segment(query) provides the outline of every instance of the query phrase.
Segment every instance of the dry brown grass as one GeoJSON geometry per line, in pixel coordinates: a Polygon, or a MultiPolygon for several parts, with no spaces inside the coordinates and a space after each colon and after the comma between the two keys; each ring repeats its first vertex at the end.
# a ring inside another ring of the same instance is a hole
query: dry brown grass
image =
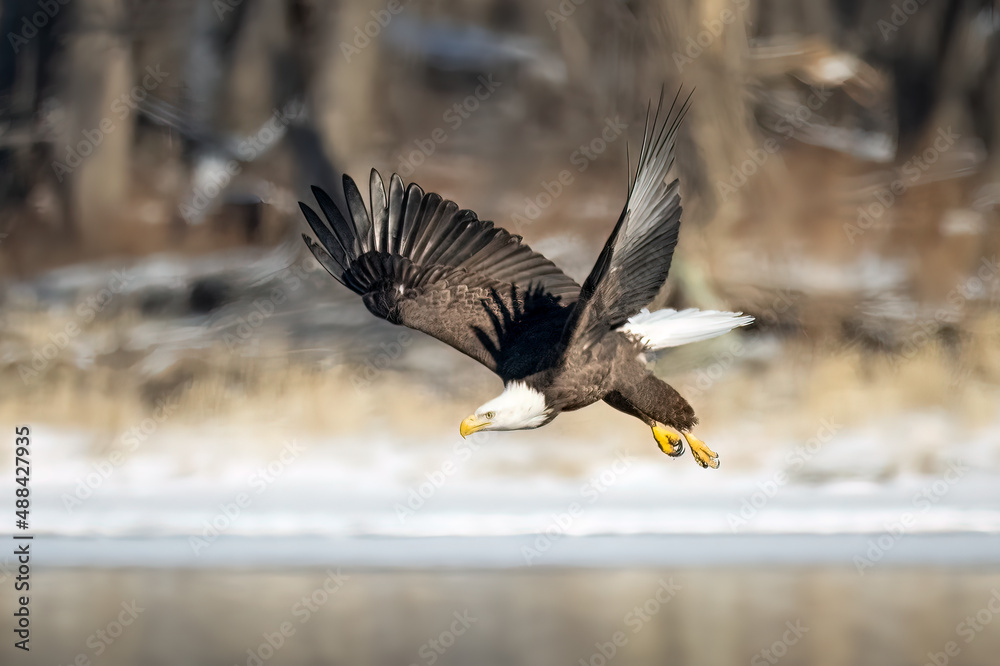
{"type": "MultiPolygon", "coordinates": [[[[18,379],[17,363],[8,362],[2,369],[0,421],[44,423],[99,433],[101,443],[153,414],[164,400],[176,406],[169,427],[217,426],[245,433],[271,427],[305,436],[342,437],[362,435],[370,430],[397,436],[403,443],[450,435],[463,415],[496,392],[500,383],[481,370],[468,382],[463,371],[454,376],[458,385],[439,390],[417,376],[389,372],[361,389],[351,383],[356,369],[346,365],[324,370],[293,360],[287,349],[274,346],[263,356],[242,358],[220,345],[193,353],[156,376],[141,376],[132,362],[115,362],[114,353],[98,357],[92,367],[82,369],[62,358],[27,386],[18,379]]],[[[744,339],[747,353],[704,390],[696,390],[699,373],[717,361],[725,339],[660,359],[659,374],[688,396],[700,416],[706,438],[735,429],[758,441],[811,437],[821,419],[828,418],[849,427],[916,412],[940,409],[971,428],[995,422],[1000,393],[1000,316],[994,313],[975,319],[957,353],[934,342],[925,344],[911,359],[790,339],[770,359],[754,356],[755,345],[744,339]]],[[[647,437],[643,428],[622,428],[627,421],[602,405],[557,421],[559,430],[527,436],[545,438],[556,433],[588,447],[601,441],[618,442],[639,453],[657,454],[653,447],[631,446],[632,437],[647,437]]],[[[17,336],[28,340],[54,328],[40,317],[25,317],[17,336]]],[[[112,335],[116,325],[104,323],[105,335],[112,335]]]]}

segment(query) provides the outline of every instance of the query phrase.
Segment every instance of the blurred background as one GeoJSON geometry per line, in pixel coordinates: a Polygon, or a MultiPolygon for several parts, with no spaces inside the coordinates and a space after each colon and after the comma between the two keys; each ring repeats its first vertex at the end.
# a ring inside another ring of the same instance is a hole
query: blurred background
{"type": "MultiPolygon", "coordinates": [[[[87,664],[775,664],[996,664],[1000,639],[1000,8],[991,0],[589,0],[408,2],[404,0],[4,0],[0,11],[0,424],[32,426],[32,651],[12,648],[13,610],[2,613],[4,663],[87,664]],[[656,371],[686,396],[702,419],[697,434],[721,455],[718,471],[660,454],[645,426],[601,404],[563,416],[542,430],[458,437],[460,419],[501,390],[498,378],[440,342],[373,318],[356,297],[327,277],[305,249],[297,200],[312,202],[311,184],[337,191],[343,173],[365,183],[370,167],[417,182],[517,233],[579,281],[587,275],[625,200],[629,153],[634,163],[648,103],[681,87],[696,92],[676,149],[686,216],[671,276],[654,306],[738,309],[758,318],[751,328],[659,355],[656,371]]],[[[0,583],[13,589],[16,560],[0,555],[0,583]]],[[[13,456],[4,456],[1,488],[13,497],[13,456]]]]}

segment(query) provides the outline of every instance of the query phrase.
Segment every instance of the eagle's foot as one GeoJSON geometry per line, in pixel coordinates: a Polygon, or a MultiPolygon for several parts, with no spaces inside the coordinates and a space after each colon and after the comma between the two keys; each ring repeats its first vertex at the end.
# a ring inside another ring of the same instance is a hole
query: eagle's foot
{"type": "Polygon", "coordinates": [[[669,456],[673,457],[677,457],[683,454],[684,448],[681,436],[676,433],[673,429],[666,426],[655,425],[651,427],[654,438],[660,450],[669,456]]]}
{"type": "Polygon", "coordinates": [[[697,463],[704,468],[710,468],[717,469],[720,464],[718,454],[713,451],[702,441],[689,433],[684,433],[684,436],[688,443],[692,453],[697,463]]]}

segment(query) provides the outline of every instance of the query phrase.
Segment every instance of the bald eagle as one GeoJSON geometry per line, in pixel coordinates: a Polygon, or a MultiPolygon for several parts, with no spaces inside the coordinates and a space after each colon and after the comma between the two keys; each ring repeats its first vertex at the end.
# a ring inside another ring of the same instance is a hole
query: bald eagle
{"type": "Polygon", "coordinates": [[[672,457],[683,454],[683,437],[701,467],[718,467],[718,455],[689,432],[698,423],[690,403],[646,367],[644,352],[712,338],[753,321],[740,313],[667,309],[650,312],[644,309],[665,283],[678,237],[681,214],[678,180],[665,181],[674,160],[674,139],[691,97],[678,106],[677,96],[661,120],[662,96],[651,123],[648,114],[635,176],[629,184],[627,202],[592,271],[581,286],[543,256],[534,252],[519,237],[412,183],[407,186],[394,173],[387,190],[377,170],[370,173],[370,205],[367,209],[356,183],[345,174],[343,184],[348,215],[344,215],[324,190],[312,188],[326,222],[304,202],[299,204],[319,243],[302,234],[313,255],[338,282],[360,295],[369,311],[377,317],[427,333],[478,361],[503,378],[504,392],[481,406],[459,425],[463,438],[478,431],[532,429],[550,423],[560,412],[576,410],[600,400],[648,424],[660,449],[672,457]]]}

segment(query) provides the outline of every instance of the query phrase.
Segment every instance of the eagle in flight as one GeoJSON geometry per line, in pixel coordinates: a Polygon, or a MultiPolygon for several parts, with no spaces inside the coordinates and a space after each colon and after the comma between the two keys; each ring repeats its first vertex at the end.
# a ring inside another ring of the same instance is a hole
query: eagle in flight
{"type": "Polygon", "coordinates": [[[752,322],[753,317],[727,312],[665,309],[652,312],[644,309],[665,283],[678,237],[681,214],[678,180],[665,181],[674,161],[674,139],[691,97],[678,106],[678,96],[661,119],[662,96],[651,123],[648,114],[638,163],[622,213],[587,279],[580,285],[514,235],[448,200],[392,176],[387,190],[377,170],[370,174],[370,205],[367,209],[356,183],[345,174],[343,183],[348,215],[344,215],[324,190],[312,188],[326,222],[304,202],[299,204],[319,243],[302,234],[317,261],[338,281],[361,296],[368,310],[378,317],[428,334],[478,361],[503,378],[504,392],[481,406],[459,425],[463,438],[478,431],[532,429],[549,423],[561,412],[579,409],[600,400],[647,423],[661,451],[674,457],[683,454],[685,439],[700,466],[718,468],[718,455],[690,432],[697,422],[692,406],[672,387],[655,376],[646,366],[644,352],[705,340],[752,322]]]}

